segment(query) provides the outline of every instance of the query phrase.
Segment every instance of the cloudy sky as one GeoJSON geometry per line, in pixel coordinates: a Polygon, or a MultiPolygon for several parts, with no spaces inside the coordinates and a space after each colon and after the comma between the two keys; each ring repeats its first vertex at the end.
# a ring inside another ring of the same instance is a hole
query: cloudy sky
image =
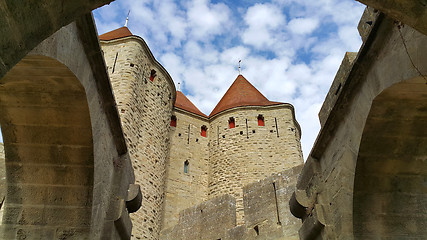
{"type": "Polygon", "coordinates": [[[242,74],[270,100],[290,103],[295,106],[297,119],[302,129],[302,145],[305,159],[307,157],[320,128],[317,114],[346,51],[358,51],[361,41],[357,31],[357,25],[364,9],[363,5],[353,0],[276,0],[266,1],[244,0],[240,1],[224,0],[164,0],[160,1],[148,0],[116,0],[115,2],[94,11],[95,19],[99,34],[104,33],[123,26],[129,9],[131,9],[128,26],[132,33],[144,38],[156,58],[168,71],[176,83],[181,82],[181,89],[200,110],[208,115],[238,75],[238,61],[242,59],[242,74]]]}
{"type": "Polygon", "coordinates": [[[164,0],[160,1],[148,0],[117,0],[95,11],[94,14],[99,34],[107,32],[124,25],[127,13],[131,9],[128,26],[132,33],[144,38],[156,58],[168,71],[176,83],[181,82],[181,89],[200,110],[208,115],[212,110],[238,75],[238,61],[242,59],[242,74],[270,100],[290,103],[295,106],[297,119],[302,129],[302,145],[305,159],[307,157],[320,128],[317,114],[346,51],[358,51],[362,41],[356,29],[365,6],[353,0],[277,0],[265,1],[245,0],[241,1],[223,0],[164,0]]]}

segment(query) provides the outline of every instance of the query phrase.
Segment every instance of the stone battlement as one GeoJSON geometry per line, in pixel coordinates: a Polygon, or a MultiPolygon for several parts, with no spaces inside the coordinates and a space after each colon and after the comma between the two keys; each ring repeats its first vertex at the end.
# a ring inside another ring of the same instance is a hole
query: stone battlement
{"type": "Polygon", "coordinates": [[[160,238],[165,240],[204,239],[238,240],[241,239],[298,239],[298,230],[301,225],[300,221],[294,218],[288,213],[289,206],[286,200],[290,198],[295,188],[297,178],[302,168],[302,164],[268,177],[260,181],[256,181],[243,187],[243,201],[245,216],[245,225],[238,225],[236,221],[236,200],[232,195],[226,194],[216,197],[192,207],[186,209],[180,212],[179,217],[179,221],[176,225],[161,232],[160,238]]]}

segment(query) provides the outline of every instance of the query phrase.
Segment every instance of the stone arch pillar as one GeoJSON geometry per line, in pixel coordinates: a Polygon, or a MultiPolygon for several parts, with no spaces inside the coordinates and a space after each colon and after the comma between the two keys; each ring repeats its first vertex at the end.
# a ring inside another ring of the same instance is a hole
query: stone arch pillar
{"type": "Polygon", "coordinates": [[[53,58],[37,55],[28,55],[10,70],[0,81],[0,120],[5,144],[6,162],[7,193],[1,235],[1,239],[60,239],[64,238],[85,239],[89,238],[91,224],[94,165],[92,131],[91,123],[85,89],[75,75],[63,64],[53,58]]]}
{"type": "Polygon", "coordinates": [[[424,79],[421,77],[395,84],[381,92],[373,101],[364,129],[361,142],[356,166],[353,199],[353,226],[355,239],[380,239],[387,238],[405,239],[422,238],[427,235],[427,193],[426,188],[427,170],[427,85],[424,79]]]}

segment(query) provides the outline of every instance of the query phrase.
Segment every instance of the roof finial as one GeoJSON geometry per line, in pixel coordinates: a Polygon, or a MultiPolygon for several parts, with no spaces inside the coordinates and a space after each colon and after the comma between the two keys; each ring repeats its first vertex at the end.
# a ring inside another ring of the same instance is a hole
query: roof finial
{"type": "Polygon", "coordinates": [[[130,11],[129,9],[126,20],[124,27],[127,27],[128,22],[129,18],[130,11]]]}
{"type": "Polygon", "coordinates": [[[182,83],[178,82],[178,89],[176,90],[180,91],[180,84],[182,83]]]}
{"type": "Polygon", "coordinates": [[[239,60],[239,75],[241,75],[241,66],[240,65],[242,60],[239,60]]]}

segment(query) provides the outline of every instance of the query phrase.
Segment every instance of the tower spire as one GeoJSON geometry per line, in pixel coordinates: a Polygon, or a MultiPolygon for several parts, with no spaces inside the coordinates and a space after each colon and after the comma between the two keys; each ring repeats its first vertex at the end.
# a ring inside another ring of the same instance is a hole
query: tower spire
{"type": "Polygon", "coordinates": [[[124,27],[127,27],[129,18],[130,11],[129,9],[126,20],[124,27]]]}

